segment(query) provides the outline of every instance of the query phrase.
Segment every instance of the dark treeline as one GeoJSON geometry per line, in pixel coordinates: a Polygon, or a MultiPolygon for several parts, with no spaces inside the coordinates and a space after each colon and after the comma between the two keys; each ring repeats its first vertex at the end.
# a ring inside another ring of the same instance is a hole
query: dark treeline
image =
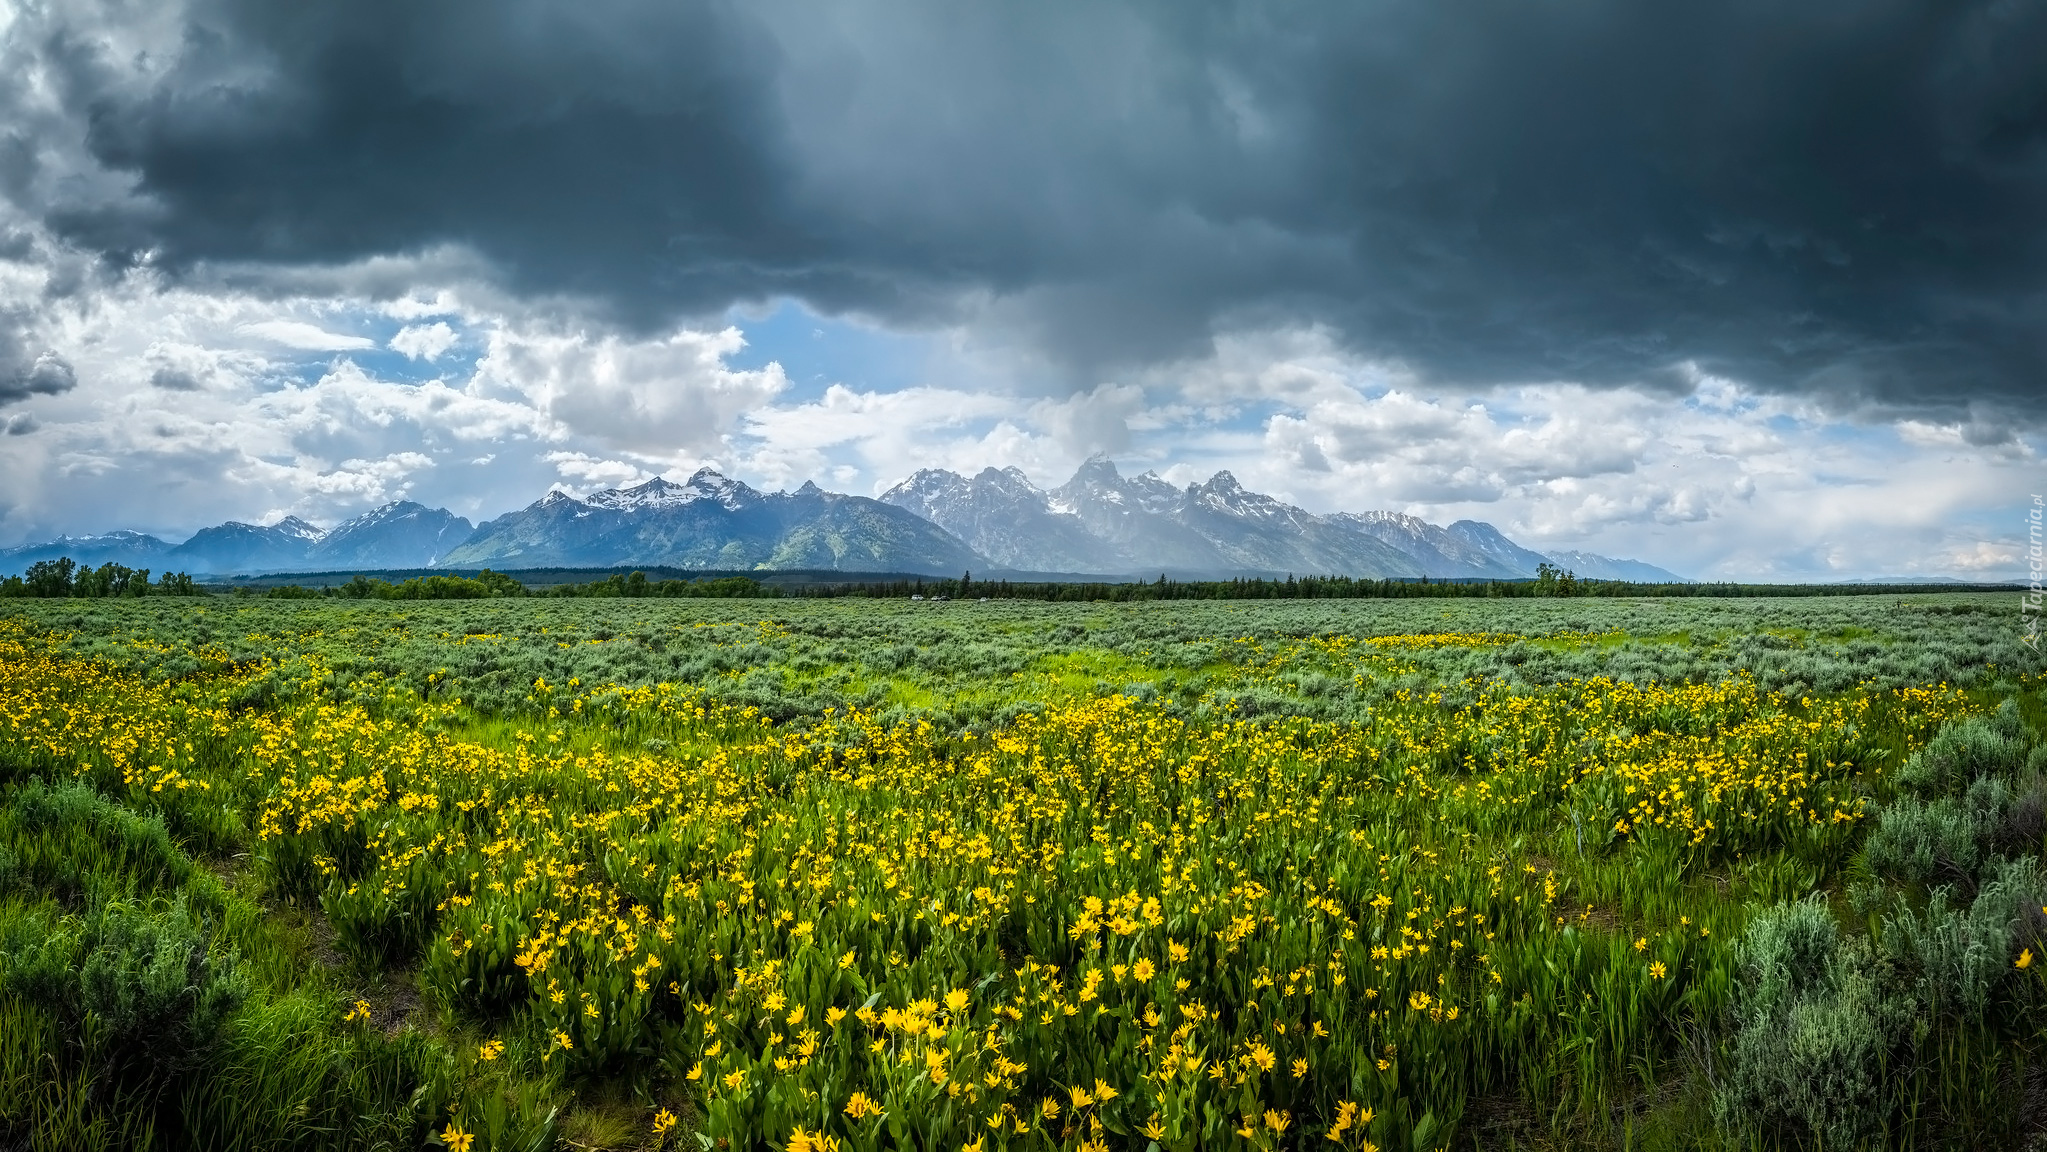
{"type": "Polygon", "coordinates": [[[8,577],[0,583],[0,598],[131,598],[145,596],[188,596],[205,594],[188,575],[183,573],[165,573],[152,584],[150,569],[132,569],[119,564],[107,563],[95,568],[81,566],[69,557],[36,562],[22,575],[8,577]]]}
{"type": "Polygon", "coordinates": [[[975,581],[969,572],[960,578],[818,585],[796,590],[795,595],[823,598],[843,597],[1020,600],[1084,602],[1364,599],[1468,598],[1773,597],[1845,596],[1985,589],[1961,585],[1665,583],[1589,580],[1544,564],[1536,579],[1512,581],[1452,580],[1418,578],[1288,577],[1284,579],[1246,578],[1212,581],[1176,581],[1163,575],[1152,583],[975,581]]]}
{"type": "Polygon", "coordinates": [[[473,576],[439,575],[409,578],[397,584],[359,574],[345,584],[318,589],[289,584],[269,589],[263,596],[272,599],[460,600],[511,597],[586,598],[751,598],[780,596],[779,590],[740,576],[701,580],[650,580],[640,571],[585,583],[573,583],[530,589],[512,576],[485,569],[473,576]]]}
{"type": "MultiPolygon", "coordinates": [[[[408,579],[396,584],[358,574],[345,584],[320,588],[285,585],[268,589],[263,596],[273,599],[316,599],[325,598],[391,600],[429,600],[484,599],[528,594],[523,585],[513,578],[485,569],[472,578],[450,575],[437,575],[408,579]]],[[[237,589],[237,595],[249,595],[248,589],[237,589]]]]}
{"type": "MultiPolygon", "coordinates": [[[[234,595],[279,599],[452,600],[515,597],[580,598],[888,598],[1026,600],[1052,602],[1095,602],[1465,598],[1640,597],[1725,598],[1890,595],[1962,590],[1983,591],[1983,586],[1922,584],[1819,584],[1649,583],[1580,579],[1570,572],[1543,564],[1534,580],[1371,579],[1342,576],[1176,580],[1163,575],[1151,582],[974,580],[970,572],[959,578],[900,578],[883,581],[770,585],[742,576],[689,579],[651,579],[641,570],[585,582],[529,587],[510,575],[485,569],[471,576],[449,574],[414,577],[395,583],[359,574],[344,584],[315,588],[284,584],[261,592],[239,587],[234,595]]],[[[35,563],[25,574],[0,580],[0,598],[89,598],[206,595],[210,590],[183,573],[165,573],[152,583],[150,571],[109,563],[91,569],[66,558],[35,563]]]]}
{"type": "Polygon", "coordinates": [[[557,585],[531,593],[536,596],[594,598],[776,598],[783,595],[782,590],[745,577],[734,576],[700,580],[649,580],[643,572],[635,571],[625,576],[614,574],[606,579],[587,583],[557,585]]]}

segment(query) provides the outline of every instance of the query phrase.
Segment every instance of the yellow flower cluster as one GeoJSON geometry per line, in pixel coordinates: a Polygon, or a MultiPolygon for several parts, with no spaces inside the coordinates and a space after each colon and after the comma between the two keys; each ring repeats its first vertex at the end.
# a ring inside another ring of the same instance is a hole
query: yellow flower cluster
{"type": "MultiPolygon", "coordinates": [[[[784,727],[685,687],[533,684],[546,716],[481,719],[448,704],[341,703],[306,692],[264,709],[232,708],[236,689],[264,669],[227,670],[206,683],[152,684],[71,659],[25,630],[0,624],[0,751],[104,773],[139,793],[244,807],[262,840],[269,882],[316,896],[346,942],[421,963],[423,981],[493,1031],[520,1031],[550,1067],[585,1076],[650,1056],[699,1093],[703,1135],[728,1147],[816,1150],[913,1144],[977,1149],[1123,1146],[1141,1136],[1165,1148],[1293,1146],[1305,1132],[1347,1148],[1405,1145],[1455,1123],[1465,1099],[1504,1087],[1502,1069],[1554,1065],[1516,1054],[1583,1049],[1590,1066],[1625,1066],[1655,1020],[1678,1011],[1712,965],[1728,906],[1703,904],[1691,882],[1766,855],[1846,843],[1865,783],[1970,704],[1944,686],[1786,701],[1743,677],[1694,686],[1579,679],[1533,690],[1478,683],[1390,695],[1365,724],[1203,715],[1114,694],[1049,705],[984,734],[835,711],[784,727]]],[[[1515,636],[1445,634],[1314,641],[1244,663],[1246,677],[1277,674],[1303,653],[1365,676],[1392,652],[1515,641],[1515,636]]]]}

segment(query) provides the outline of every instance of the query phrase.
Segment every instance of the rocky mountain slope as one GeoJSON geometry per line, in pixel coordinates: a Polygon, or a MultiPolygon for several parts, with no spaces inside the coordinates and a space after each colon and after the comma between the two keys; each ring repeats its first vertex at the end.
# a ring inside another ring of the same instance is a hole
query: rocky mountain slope
{"type": "Polygon", "coordinates": [[[1601,580],[1615,580],[1645,583],[1689,583],[1688,579],[1662,568],[1633,559],[1618,559],[1580,551],[1552,551],[1544,554],[1551,563],[1582,578],[1601,580]]]}
{"type": "Polygon", "coordinates": [[[273,525],[256,525],[234,521],[201,530],[168,553],[164,562],[171,568],[201,574],[253,573],[305,569],[310,551],[326,533],[296,516],[290,516],[273,525]]]}
{"type": "Polygon", "coordinates": [[[399,569],[431,566],[472,534],[474,527],[469,520],[443,509],[433,509],[412,501],[395,501],[357,517],[327,532],[307,550],[305,562],[316,568],[356,568],[399,569]]]}

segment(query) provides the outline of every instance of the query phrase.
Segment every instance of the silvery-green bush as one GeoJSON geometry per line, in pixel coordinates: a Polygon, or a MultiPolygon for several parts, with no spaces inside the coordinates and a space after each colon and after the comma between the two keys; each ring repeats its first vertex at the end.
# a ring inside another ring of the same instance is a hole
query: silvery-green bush
{"type": "Polygon", "coordinates": [[[2031,858],[2000,860],[1987,867],[1987,881],[1966,904],[1953,901],[1948,888],[1935,889],[1923,910],[1916,913],[1901,896],[1893,914],[1885,917],[1880,937],[1882,953],[1896,966],[1900,980],[1909,983],[1918,1011],[1970,1020],[1980,1018],[2002,983],[2010,977],[2018,947],[2016,939],[2024,909],[2039,902],[2047,888],[2039,863],[2031,858]]]}
{"type": "Polygon", "coordinates": [[[2008,700],[1995,714],[1950,724],[1908,759],[1898,774],[1899,787],[1922,796],[1959,794],[1981,777],[2008,777],[2015,774],[2027,763],[2031,741],[2014,703],[2008,700]]]}
{"type": "Polygon", "coordinates": [[[1780,905],[1758,915],[1734,949],[1740,973],[1732,996],[1733,1034],[1715,1102],[1716,1119],[1728,1132],[1803,1143],[1817,1138],[1827,1148],[1857,1148],[1880,1138],[1896,1106],[1892,1067],[1913,1014],[1913,1004],[1887,990],[1878,964],[1863,940],[1843,937],[1826,907],[1815,899],[1780,905]]]}
{"type": "Polygon", "coordinates": [[[1906,795],[1883,807],[1864,847],[1865,855],[1871,870],[1889,879],[1915,885],[1972,884],[1982,857],[1982,843],[1987,837],[1987,828],[1958,798],[1946,797],[1926,801],[1906,795]]]}

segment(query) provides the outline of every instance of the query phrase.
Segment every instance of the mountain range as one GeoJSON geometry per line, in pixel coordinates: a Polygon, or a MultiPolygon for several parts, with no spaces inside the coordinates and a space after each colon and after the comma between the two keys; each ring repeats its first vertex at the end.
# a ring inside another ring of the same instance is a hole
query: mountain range
{"type": "Polygon", "coordinates": [[[810,482],[793,492],[764,493],[705,467],[680,484],[662,479],[577,497],[556,490],[526,507],[475,526],[453,512],[396,501],[326,531],[293,516],[268,526],[231,522],[202,530],[179,545],[133,531],[74,537],[0,550],[0,573],[18,572],[37,561],[66,555],[86,565],[106,563],[216,575],[359,569],[667,566],[708,570],[788,569],[955,574],[960,571],[1199,577],[1300,574],[1396,577],[1529,578],[1546,562],[1591,578],[1680,583],[1684,578],[1646,563],[1575,552],[1545,554],[1518,546],[1490,524],[1465,519],[1443,527],[1392,511],[1319,515],[1245,488],[1227,470],[1183,489],[1150,472],[1125,478],[1111,460],[1097,456],[1056,489],[1039,489],[1020,470],[989,468],[970,478],[947,470],[924,469],[874,499],[825,491],[810,482]]]}
{"type": "Polygon", "coordinates": [[[1685,578],[1645,563],[1578,552],[1551,555],[1520,547],[1488,523],[1463,519],[1444,527],[1396,512],[1316,514],[1243,487],[1228,470],[1182,489],[1151,472],[1125,478],[1111,460],[1098,456],[1086,462],[1067,483],[1051,490],[1039,489],[1017,468],[986,469],[971,478],[939,468],[920,471],[879,497],[941,526],[1002,568],[1028,571],[1217,574],[1339,574],[1377,578],[1449,577],[1512,579],[1533,577],[1546,562],[1592,578],[1684,583],[1685,578]]]}
{"type": "Polygon", "coordinates": [[[473,533],[471,522],[444,509],[431,509],[412,501],[392,502],[325,531],[295,516],[267,526],[233,521],[201,530],[175,546],[156,537],[131,531],[72,537],[0,550],[0,574],[18,574],[36,562],[67,556],[89,567],[111,562],[133,568],[221,575],[356,568],[375,570],[426,567],[473,533]]]}
{"type": "Polygon", "coordinates": [[[439,561],[453,567],[490,566],[501,568],[561,566],[602,567],[642,564],[704,569],[829,569],[856,572],[910,571],[948,573],[986,566],[982,558],[936,524],[874,499],[827,492],[808,482],[794,492],[763,493],[709,469],[701,469],[682,485],[657,478],[631,488],[609,490],[579,499],[556,491],[526,508],[485,523],[439,561]]]}

